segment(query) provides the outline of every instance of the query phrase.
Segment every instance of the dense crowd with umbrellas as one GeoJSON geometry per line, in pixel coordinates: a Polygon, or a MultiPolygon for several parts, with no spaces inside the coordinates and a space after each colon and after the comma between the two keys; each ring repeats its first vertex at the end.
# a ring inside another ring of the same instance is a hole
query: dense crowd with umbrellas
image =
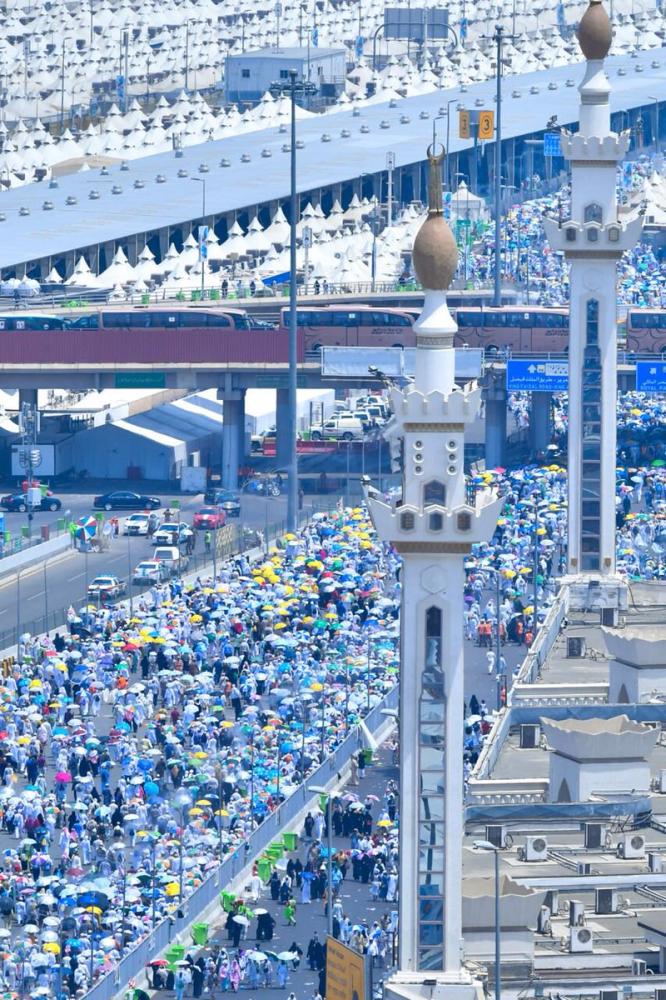
{"type": "Polygon", "coordinates": [[[69,635],[21,637],[19,662],[0,684],[0,755],[3,870],[0,876],[0,910],[6,914],[6,953],[0,972],[7,990],[53,987],[61,968],[71,995],[113,967],[126,947],[138,940],[190,893],[222,857],[242,845],[260,822],[396,682],[397,605],[393,561],[375,543],[367,515],[359,508],[315,517],[301,536],[291,536],[253,565],[244,556],[220,569],[216,578],[155,588],[135,605],[132,619],[126,607],[69,609],[69,635]]]}

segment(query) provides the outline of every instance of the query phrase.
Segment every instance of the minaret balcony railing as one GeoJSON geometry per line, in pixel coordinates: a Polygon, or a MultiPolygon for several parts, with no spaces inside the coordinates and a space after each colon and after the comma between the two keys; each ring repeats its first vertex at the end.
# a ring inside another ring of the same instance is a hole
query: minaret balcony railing
{"type": "Polygon", "coordinates": [[[430,424],[437,425],[470,424],[475,421],[478,413],[482,391],[477,382],[473,381],[461,387],[456,386],[448,394],[437,390],[426,394],[410,387],[403,391],[396,391],[393,395],[394,422],[404,431],[405,425],[417,425],[430,424]]]}
{"type": "Polygon", "coordinates": [[[399,506],[374,496],[369,496],[367,502],[372,519],[379,537],[385,541],[394,543],[447,544],[471,545],[487,539],[493,534],[502,501],[489,491],[477,495],[475,506],[465,505],[449,508],[434,504],[423,508],[405,504],[399,506]]]}
{"type": "Polygon", "coordinates": [[[615,252],[618,257],[635,246],[639,239],[643,224],[642,214],[627,221],[612,221],[605,225],[594,222],[582,224],[571,219],[560,221],[546,218],[542,220],[547,240],[553,249],[567,253],[577,253],[584,252],[593,256],[603,251],[604,255],[615,252]]]}
{"type": "Polygon", "coordinates": [[[586,136],[578,133],[572,134],[565,132],[561,133],[561,146],[562,154],[565,159],[576,161],[620,161],[625,157],[629,149],[631,138],[629,130],[618,134],[614,133],[602,137],[592,136],[586,136]]]}

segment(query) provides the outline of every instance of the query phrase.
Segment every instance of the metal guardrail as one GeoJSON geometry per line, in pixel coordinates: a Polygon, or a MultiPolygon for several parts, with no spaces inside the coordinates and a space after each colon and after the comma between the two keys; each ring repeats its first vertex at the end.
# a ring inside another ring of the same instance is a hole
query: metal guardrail
{"type": "MultiPolygon", "coordinates": [[[[298,815],[313,795],[306,787],[310,784],[326,785],[334,774],[345,765],[353,751],[364,742],[358,727],[342,741],[334,752],[256,829],[245,844],[237,849],[183,902],[183,917],[165,918],[128,954],[124,957],[116,968],[97,983],[85,996],[89,1000],[112,1000],[122,992],[130,980],[141,974],[147,964],[166,948],[175,936],[186,930],[189,926],[254,857],[259,855],[298,815]]],[[[364,721],[373,735],[386,721],[381,711],[398,706],[399,692],[396,686],[369,712],[364,721]]]]}

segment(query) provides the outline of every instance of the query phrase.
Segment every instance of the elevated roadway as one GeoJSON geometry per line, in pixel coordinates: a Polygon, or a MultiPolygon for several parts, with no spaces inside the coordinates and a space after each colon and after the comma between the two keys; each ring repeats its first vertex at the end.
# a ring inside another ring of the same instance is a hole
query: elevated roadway
{"type": "MultiPolygon", "coordinates": [[[[109,167],[103,175],[92,170],[59,178],[53,189],[45,182],[18,187],[2,194],[0,232],[8,231],[0,243],[0,270],[24,269],[43,276],[55,262],[71,270],[75,253],[85,250],[94,270],[107,265],[117,244],[124,245],[132,261],[147,241],[162,253],[171,238],[181,239],[202,216],[201,185],[192,183],[194,177],[207,181],[205,219],[225,236],[227,223],[243,212],[271,211],[288,198],[290,181],[289,135],[274,127],[210,142],[109,167]]],[[[372,192],[381,196],[387,150],[395,154],[394,194],[399,203],[421,198],[425,189],[424,152],[432,137],[434,119],[451,104],[452,119],[458,103],[470,109],[493,106],[495,82],[490,79],[464,89],[443,90],[421,96],[369,104],[352,110],[315,116],[298,122],[297,187],[303,198],[349,201],[355,180],[363,175],[372,192]]],[[[544,132],[547,117],[556,109],[560,125],[575,123],[578,113],[578,84],[583,76],[583,63],[579,63],[506,78],[503,130],[507,182],[513,185],[535,161],[520,139],[544,132]]],[[[611,104],[617,127],[629,125],[631,114],[644,108],[648,130],[654,103],[650,96],[666,78],[666,48],[606,59],[607,70],[613,84],[611,104]]],[[[453,118],[449,134],[451,176],[460,169],[470,174],[472,141],[459,139],[453,118]]],[[[446,139],[446,125],[439,121],[439,138],[446,139]]],[[[485,156],[478,166],[485,177],[485,156]]]]}

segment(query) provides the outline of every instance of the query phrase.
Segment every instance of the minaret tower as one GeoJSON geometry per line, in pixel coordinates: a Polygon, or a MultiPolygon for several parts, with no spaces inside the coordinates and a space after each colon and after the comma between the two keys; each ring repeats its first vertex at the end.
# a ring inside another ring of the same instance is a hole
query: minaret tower
{"type": "Polygon", "coordinates": [[[623,252],[637,243],[643,219],[620,220],[616,192],[616,168],[629,148],[630,132],[614,133],[610,125],[610,85],[603,66],[612,42],[612,27],[601,0],[591,0],[578,26],[578,40],[587,62],[580,93],[579,131],[575,134],[562,132],[562,153],[571,163],[571,217],[559,223],[544,219],[546,234],[553,248],[564,252],[570,268],[569,414],[568,443],[568,568],[570,575],[590,574],[612,578],[615,571],[615,504],[617,368],[616,265],[623,252]]]}
{"type": "Polygon", "coordinates": [[[379,537],[393,544],[402,557],[401,666],[399,719],[401,800],[398,970],[386,986],[389,996],[404,998],[422,997],[472,1000],[478,987],[462,964],[463,714],[463,618],[464,558],[474,543],[491,538],[500,506],[491,492],[478,493],[473,504],[467,501],[463,464],[465,428],[478,414],[481,390],[475,382],[459,389],[454,382],[454,338],[457,328],[447,307],[446,292],[457,267],[457,247],[442,212],[441,155],[429,151],[429,213],[414,242],[413,268],[426,291],[423,310],[415,326],[417,340],[415,378],[404,390],[392,389],[393,416],[387,430],[394,456],[403,454],[402,497],[389,500],[368,488],[368,506],[379,537]]]}

